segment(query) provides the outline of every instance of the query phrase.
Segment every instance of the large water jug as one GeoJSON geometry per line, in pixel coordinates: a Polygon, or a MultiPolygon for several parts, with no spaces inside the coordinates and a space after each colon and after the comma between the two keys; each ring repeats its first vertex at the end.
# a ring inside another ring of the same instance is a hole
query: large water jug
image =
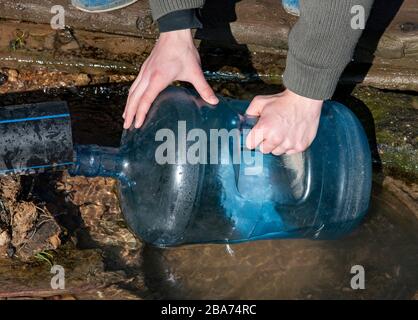
{"type": "Polygon", "coordinates": [[[263,239],[292,238],[330,239],[345,235],[358,225],[368,208],[371,189],[371,157],[364,130],[352,112],[339,103],[328,101],[324,103],[317,136],[309,149],[302,153],[288,156],[264,155],[257,150],[246,150],[244,139],[257,120],[244,115],[249,102],[219,97],[220,103],[215,107],[207,104],[193,91],[178,87],[170,87],[159,95],[152,107],[143,126],[138,130],[125,130],[119,149],[92,145],[72,145],[70,114],[65,103],[56,102],[0,108],[0,128],[2,135],[0,142],[0,175],[12,173],[31,173],[53,169],[62,170],[67,167],[72,175],[109,176],[119,179],[120,202],[127,224],[135,234],[148,243],[160,246],[171,246],[192,243],[231,243],[263,239]]]}
{"type": "Polygon", "coordinates": [[[160,246],[170,246],[194,243],[232,243],[262,239],[295,238],[329,239],[345,235],[357,225],[368,209],[371,189],[371,157],[365,133],[360,123],[351,111],[339,103],[328,101],[324,103],[317,136],[308,150],[300,154],[285,156],[264,155],[257,150],[246,150],[244,140],[249,130],[257,120],[244,115],[249,102],[220,97],[220,103],[215,107],[207,104],[194,92],[180,87],[170,87],[161,94],[154,103],[143,126],[138,130],[127,130],[123,135],[120,149],[106,148],[95,146],[76,146],[76,164],[71,170],[72,175],[99,176],[111,176],[120,179],[120,201],[127,224],[135,234],[148,243],[160,246]]]}

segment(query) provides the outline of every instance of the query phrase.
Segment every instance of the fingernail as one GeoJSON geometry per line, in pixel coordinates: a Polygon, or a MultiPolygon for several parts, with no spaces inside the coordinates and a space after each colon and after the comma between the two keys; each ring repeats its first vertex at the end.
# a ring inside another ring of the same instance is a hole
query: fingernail
{"type": "Polygon", "coordinates": [[[209,102],[212,104],[216,104],[220,101],[219,100],[215,95],[213,95],[209,97],[209,102]]]}

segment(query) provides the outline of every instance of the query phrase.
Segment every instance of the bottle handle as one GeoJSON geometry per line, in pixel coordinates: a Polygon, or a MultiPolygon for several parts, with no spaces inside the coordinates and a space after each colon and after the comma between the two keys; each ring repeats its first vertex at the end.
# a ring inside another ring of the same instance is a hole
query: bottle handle
{"type": "Polygon", "coordinates": [[[243,114],[245,115],[241,115],[241,123],[240,130],[242,131],[245,129],[250,130],[256,125],[259,120],[259,116],[250,115],[248,114],[243,114]]]}
{"type": "MultiPolygon", "coordinates": [[[[263,172],[263,159],[264,155],[256,148],[255,150],[251,150],[246,147],[246,139],[249,133],[257,123],[259,120],[259,116],[245,114],[240,116],[241,122],[240,128],[241,132],[241,153],[240,164],[236,168],[236,186],[241,196],[247,199],[254,199],[259,200],[260,196],[252,187],[260,185],[268,185],[267,176],[263,172]]],[[[262,201],[258,201],[259,206],[257,210],[261,208],[262,201]]]]}
{"type": "Polygon", "coordinates": [[[241,146],[244,150],[248,150],[245,142],[247,137],[249,133],[258,122],[260,117],[252,115],[246,114],[243,115],[240,115],[240,121],[241,141],[241,146]]]}

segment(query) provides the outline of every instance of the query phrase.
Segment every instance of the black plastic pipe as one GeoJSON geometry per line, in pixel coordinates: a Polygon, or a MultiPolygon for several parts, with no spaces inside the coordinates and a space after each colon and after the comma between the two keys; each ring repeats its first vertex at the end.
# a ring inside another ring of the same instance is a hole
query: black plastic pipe
{"type": "Polygon", "coordinates": [[[13,106],[9,106],[0,108],[0,175],[37,173],[57,169],[62,170],[74,164],[74,155],[71,128],[71,121],[69,111],[66,102],[56,101],[58,102],[50,102],[13,106]]]}

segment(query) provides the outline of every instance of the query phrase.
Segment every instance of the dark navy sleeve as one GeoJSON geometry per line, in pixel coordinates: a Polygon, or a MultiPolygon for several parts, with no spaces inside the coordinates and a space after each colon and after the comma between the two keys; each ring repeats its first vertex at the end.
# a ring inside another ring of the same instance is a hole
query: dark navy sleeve
{"type": "Polygon", "coordinates": [[[163,16],[157,20],[160,33],[161,32],[166,32],[178,30],[188,29],[201,28],[202,25],[196,14],[196,9],[188,9],[184,10],[180,10],[169,13],[163,16]]]}

